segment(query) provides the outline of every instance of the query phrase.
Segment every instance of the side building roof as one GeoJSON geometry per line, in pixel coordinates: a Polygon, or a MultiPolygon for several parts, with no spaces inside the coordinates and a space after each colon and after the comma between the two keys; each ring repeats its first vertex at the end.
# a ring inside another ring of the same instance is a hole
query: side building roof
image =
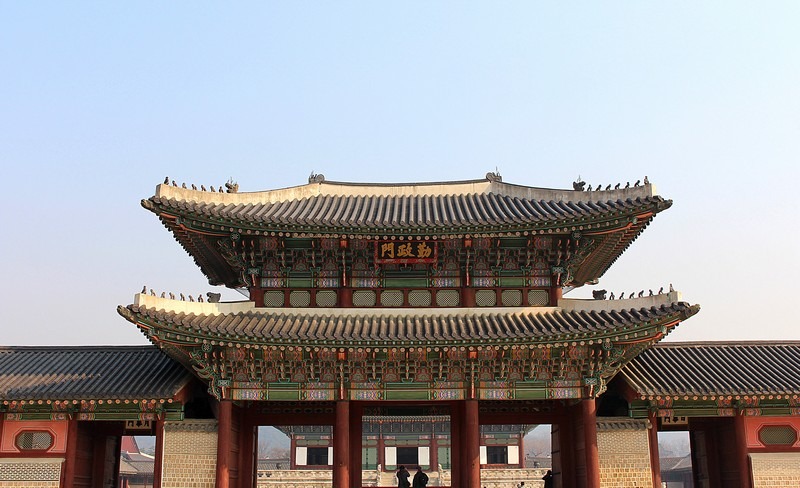
{"type": "Polygon", "coordinates": [[[155,401],[172,399],[193,377],[186,369],[152,346],[83,346],[21,347],[11,346],[0,348],[0,401],[63,401],[120,400],[155,401]]]}
{"type": "Polygon", "coordinates": [[[693,397],[752,396],[756,397],[800,395],[800,341],[794,342],[709,342],[662,343],[644,351],[625,366],[620,373],[641,398],[668,397],[678,398],[693,397]]]}

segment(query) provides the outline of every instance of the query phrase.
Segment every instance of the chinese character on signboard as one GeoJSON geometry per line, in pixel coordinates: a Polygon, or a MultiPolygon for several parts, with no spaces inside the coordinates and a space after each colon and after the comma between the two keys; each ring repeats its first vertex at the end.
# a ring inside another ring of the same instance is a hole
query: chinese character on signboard
{"type": "Polygon", "coordinates": [[[397,263],[401,264],[422,263],[436,263],[436,243],[432,243],[424,241],[380,241],[376,243],[376,263],[397,263]]]}

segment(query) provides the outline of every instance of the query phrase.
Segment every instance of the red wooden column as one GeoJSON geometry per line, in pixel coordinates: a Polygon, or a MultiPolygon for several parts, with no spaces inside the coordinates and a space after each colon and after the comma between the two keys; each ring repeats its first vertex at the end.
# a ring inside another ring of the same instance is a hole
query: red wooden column
{"type": "Polygon", "coordinates": [[[586,488],[600,488],[600,472],[599,453],[597,441],[596,408],[596,403],[595,399],[586,399],[581,402],[581,411],[583,427],[586,464],[586,488]]]}
{"type": "Polygon", "coordinates": [[[243,410],[241,413],[242,417],[241,422],[240,438],[239,467],[239,488],[250,488],[254,485],[253,482],[256,471],[257,457],[257,446],[256,442],[257,434],[257,426],[254,425],[248,410],[243,410]]]}
{"type": "Polygon", "coordinates": [[[362,418],[363,406],[357,403],[350,404],[349,413],[349,440],[350,458],[349,462],[350,470],[350,486],[353,488],[361,487],[362,477],[362,467],[363,463],[362,456],[362,418]]]}
{"type": "Polygon", "coordinates": [[[349,427],[350,415],[350,408],[349,401],[345,400],[337,400],[335,408],[335,420],[333,432],[333,440],[334,444],[333,451],[333,488],[350,488],[350,478],[349,474],[350,456],[350,431],[349,427]]]}
{"type": "Polygon", "coordinates": [[[69,420],[67,436],[66,451],[66,456],[63,474],[62,485],[61,483],[62,488],[73,488],[75,485],[75,474],[77,465],[78,435],[78,421],[74,419],[69,420]]]}
{"type": "Polygon", "coordinates": [[[648,413],[648,419],[651,427],[648,429],[650,461],[654,488],[661,488],[660,459],[658,441],[658,419],[657,412],[653,411],[648,413]]]}
{"type": "Polygon", "coordinates": [[[747,445],[745,418],[742,414],[736,416],[734,420],[735,426],[735,443],[736,463],[738,468],[741,488],[752,488],[752,480],[747,445]]]}
{"type": "Polygon", "coordinates": [[[558,306],[558,302],[562,297],[563,291],[562,287],[558,286],[553,286],[550,290],[550,306],[558,306]]]}
{"type": "Polygon", "coordinates": [[[461,440],[464,454],[461,459],[464,461],[464,468],[461,472],[464,473],[463,486],[467,488],[480,488],[480,440],[479,417],[478,400],[474,399],[469,399],[465,401],[464,410],[464,434],[461,440]]]}
{"type": "Polygon", "coordinates": [[[462,478],[461,476],[462,466],[462,448],[463,402],[459,401],[451,404],[450,423],[450,487],[460,487],[462,478]]]}
{"type": "Polygon", "coordinates": [[[162,484],[162,480],[164,449],[164,432],[165,422],[162,418],[156,421],[155,428],[155,444],[153,480],[153,488],[161,488],[162,484]]]}
{"type": "Polygon", "coordinates": [[[230,484],[229,475],[229,456],[231,440],[232,422],[232,402],[229,400],[221,400],[219,403],[218,416],[218,437],[215,488],[229,488],[230,484]]]}

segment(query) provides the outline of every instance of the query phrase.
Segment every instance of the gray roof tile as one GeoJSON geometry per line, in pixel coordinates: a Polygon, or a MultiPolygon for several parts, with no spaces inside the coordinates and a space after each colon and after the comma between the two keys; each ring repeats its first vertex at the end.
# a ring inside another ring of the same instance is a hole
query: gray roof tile
{"type": "Polygon", "coordinates": [[[722,342],[718,343],[661,343],[643,352],[624,367],[620,373],[640,396],[728,395],[772,395],[800,394],[800,342],[722,342]]]}
{"type": "Polygon", "coordinates": [[[170,399],[193,377],[190,373],[159,350],[151,346],[99,346],[63,347],[0,347],[0,400],[40,400],[141,399],[170,399]]]}

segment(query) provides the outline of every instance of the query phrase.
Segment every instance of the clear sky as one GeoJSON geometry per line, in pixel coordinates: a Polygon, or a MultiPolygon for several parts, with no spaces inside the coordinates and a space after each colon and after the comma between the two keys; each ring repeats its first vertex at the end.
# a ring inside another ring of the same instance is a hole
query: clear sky
{"type": "MultiPolygon", "coordinates": [[[[246,192],[304,184],[312,170],[338,181],[424,181],[480,178],[497,167],[506,182],[567,189],[579,175],[591,185],[633,181],[647,176],[674,205],[658,217],[604,277],[598,286],[618,293],[674,285],[688,302],[701,304],[701,313],[680,326],[668,340],[800,340],[795,302],[800,301],[797,190],[800,180],[800,2],[427,2],[240,2],[232,5],[200,2],[26,2],[0,1],[0,162],[3,167],[0,324],[5,344],[132,344],[146,341],[134,327],[116,314],[116,305],[128,305],[142,286],[194,295],[213,290],[185,252],[141,203],[167,175],[179,182],[220,186],[232,176],[246,192]]],[[[567,296],[589,297],[587,286],[567,296]]],[[[225,291],[225,299],[242,299],[236,292],[225,291]]]]}

